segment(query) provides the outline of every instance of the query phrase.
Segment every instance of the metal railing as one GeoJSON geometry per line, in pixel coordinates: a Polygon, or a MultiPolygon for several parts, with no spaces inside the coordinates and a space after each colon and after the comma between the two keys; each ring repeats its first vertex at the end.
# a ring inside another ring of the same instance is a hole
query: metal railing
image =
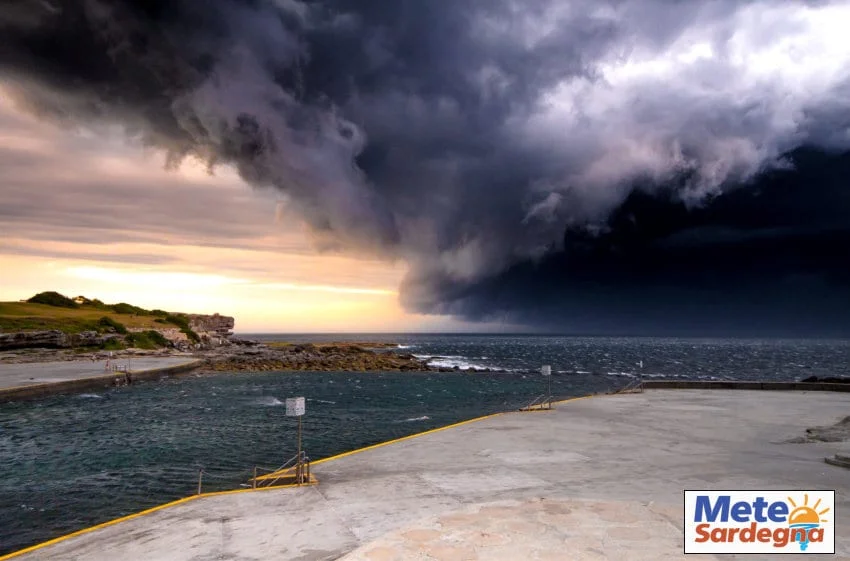
{"type": "Polygon", "coordinates": [[[303,450],[300,455],[300,462],[298,453],[278,468],[273,469],[254,466],[253,476],[250,481],[250,486],[253,488],[273,486],[282,480],[294,479],[296,484],[303,484],[311,482],[310,463],[310,459],[303,450]],[[277,474],[274,478],[268,476],[277,474]]]}
{"type": "Polygon", "coordinates": [[[643,393],[643,380],[639,378],[639,379],[634,380],[614,392],[618,394],[625,393],[643,393]]]}
{"type": "MultiPolygon", "coordinates": [[[[240,484],[240,488],[259,488],[276,486],[283,482],[301,485],[314,483],[311,473],[311,460],[302,450],[300,463],[297,454],[277,468],[271,468],[256,466],[250,471],[251,475],[247,483],[240,484]]],[[[233,482],[234,474],[215,476],[202,467],[198,470],[197,487],[197,495],[203,494],[203,487],[206,479],[211,478],[233,482]]]]}
{"type": "Polygon", "coordinates": [[[199,467],[197,483],[197,494],[202,494],[204,484],[210,479],[218,481],[220,488],[223,484],[226,488],[217,490],[228,490],[235,480],[243,479],[251,470],[241,470],[235,473],[232,471],[227,470],[219,474],[209,471],[203,467],[199,467]]]}
{"type": "Polygon", "coordinates": [[[520,408],[520,411],[527,411],[543,409],[551,409],[552,401],[552,395],[540,395],[532,401],[526,405],[520,408]]]}
{"type": "MultiPolygon", "coordinates": [[[[563,399],[568,399],[576,396],[572,394],[557,396],[543,394],[538,396],[529,402],[526,402],[517,409],[520,411],[531,411],[548,410],[553,408],[553,403],[563,399]]],[[[619,388],[615,387],[603,392],[610,394],[633,393],[643,393],[644,389],[644,380],[641,378],[637,378],[619,388]]]]}

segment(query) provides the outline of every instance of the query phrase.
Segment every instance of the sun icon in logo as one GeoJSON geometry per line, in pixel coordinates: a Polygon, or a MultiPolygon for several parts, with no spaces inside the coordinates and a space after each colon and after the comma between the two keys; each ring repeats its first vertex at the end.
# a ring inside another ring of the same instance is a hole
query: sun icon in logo
{"type": "Polygon", "coordinates": [[[795,508],[790,514],[788,520],[789,526],[792,530],[798,528],[803,530],[802,535],[799,542],[801,551],[805,551],[808,546],[808,534],[809,530],[819,527],[820,523],[828,520],[820,517],[830,510],[828,507],[818,512],[817,509],[821,502],[820,498],[813,506],[808,506],[808,494],[805,494],[803,504],[798,506],[792,498],[788,496],[788,501],[795,508]]]}

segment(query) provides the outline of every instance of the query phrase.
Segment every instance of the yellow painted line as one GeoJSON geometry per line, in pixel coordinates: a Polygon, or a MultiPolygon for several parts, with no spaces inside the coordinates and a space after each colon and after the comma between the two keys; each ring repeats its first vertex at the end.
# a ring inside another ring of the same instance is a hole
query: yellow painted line
{"type": "Polygon", "coordinates": [[[594,397],[598,397],[607,395],[609,394],[591,394],[583,396],[575,397],[557,401],[553,401],[552,404],[553,405],[561,404],[580,400],[594,397]]]}
{"type": "Polygon", "coordinates": [[[443,431],[452,428],[491,418],[505,414],[506,413],[495,413],[488,415],[471,419],[418,433],[376,444],[346,452],[312,462],[310,464],[315,465],[353,455],[362,452],[405,441],[415,438],[443,431]]]}
{"type": "Polygon", "coordinates": [[[256,477],[257,481],[272,479],[276,479],[282,477],[296,477],[296,467],[294,466],[282,470],[274,471],[264,475],[260,475],[256,477]]]}
{"type": "MultiPolygon", "coordinates": [[[[4,561],[69,539],[120,523],[204,497],[211,497],[297,487],[305,487],[315,485],[319,481],[311,476],[311,482],[304,484],[291,484],[258,488],[242,489],[214,492],[190,496],[167,503],[133,514],[115,519],[65,535],[1,556],[0,561],[4,561]]],[[[515,411],[496,413],[459,422],[414,434],[342,453],[312,462],[315,465],[353,455],[358,453],[409,440],[419,437],[510,413],[515,411]]],[[[597,396],[598,395],[588,395],[552,402],[553,405],[570,402],[597,396]]]]}
{"type": "MultiPolygon", "coordinates": [[[[484,416],[467,420],[407,436],[392,440],[357,449],[312,462],[312,466],[333,460],[338,459],[362,452],[373,449],[427,435],[471,423],[491,418],[509,413],[513,413],[517,411],[509,411],[484,416]]],[[[570,402],[597,396],[597,394],[591,394],[585,396],[575,397],[552,402],[553,405],[570,402]]]]}
{"type": "Polygon", "coordinates": [[[93,526],[76,531],[24,549],[0,556],[0,561],[5,561],[14,557],[40,549],[66,540],[71,538],[89,533],[96,530],[114,525],[120,522],[128,521],[151,513],[191,501],[203,495],[194,495],[153,507],[149,509],[126,516],[118,518],[93,526]]]}
{"type": "Polygon", "coordinates": [[[79,530],[29,547],[0,556],[0,561],[4,561],[59,543],[68,539],[82,535],[120,523],[144,516],[168,508],[180,505],[199,498],[213,497],[241,493],[246,493],[297,487],[306,487],[316,485],[319,481],[311,477],[311,482],[303,484],[292,484],[257,488],[229,490],[192,495],[142,511],[79,530]]]}
{"type": "MultiPolygon", "coordinates": [[[[239,493],[255,492],[271,490],[277,490],[298,487],[306,487],[313,486],[318,484],[318,480],[312,477],[309,483],[297,484],[289,484],[255,488],[230,490],[206,493],[199,495],[195,495],[194,498],[203,497],[212,497],[236,494],[239,493]]],[[[0,561],[4,561],[1,557],[0,561]]]]}
{"type": "Polygon", "coordinates": [[[273,472],[267,475],[257,476],[256,480],[261,481],[277,479],[287,477],[295,477],[295,473],[288,470],[284,470],[283,472],[273,472]]]}
{"type": "MultiPolygon", "coordinates": [[[[551,404],[553,406],[560,404],[566,403],[589,398],[603,396],[609,394],[591,394],[583,396],[569,398],[562,400],[556,401],[552,401],[551,404]]],[[[533,412],[542,412],[553,411],[555,408],[546,408],[542,405],[536,405],[531,408],[518,410],[520,412],[524,413],[533,412]]]]}

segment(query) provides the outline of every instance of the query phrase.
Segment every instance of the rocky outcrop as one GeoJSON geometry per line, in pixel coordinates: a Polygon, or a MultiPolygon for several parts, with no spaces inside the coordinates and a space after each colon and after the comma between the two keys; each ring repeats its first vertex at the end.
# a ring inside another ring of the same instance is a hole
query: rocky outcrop
{"type": "MultiPolygon", "coordinates": [[[[108,352],[115,358],[126,356],[193,356],[204,361],[202,369],[209,372],[311,371],[358,372],[369,372],[394,371],[398,372],[435,371],[456,371],[460,369],[428,367],[427,362],[409,354],[395,352],[396,345],[383,343],[271,344],[267,345],[256,341],[234,338],[225,344],[205,347],[194,345],[188,349],[191,353],[180,353],[180,346],[145,351],[137,349],[131,349],[108,352]]],[[[104,360],[107,351],[80,353],[79,349],[49,349],[43,348],[0,353],[0,363],[15,363],[75,360],[104,360]]],[[[103,337],[121,337],[114,335],[106,335],[103,337]]]]}
{"type": "Polygon", "coordinates": [[[0,351],[33,348],[66,348],[71,346],[68,336],[60,330],[47,330],[45,331],[37,331],[6,333],[0,333],[0,351]]]}
{"type": "Polygon", "coordinates": [[[811,376],[800,381],[806,383],[833,383],[850,384],[850,377],[833,377],[829,376],[825,377],[811,376]]]}
{"type": "Polygon", "coordinates": [[[102,335],[95,331],[86,331],[72,335],[68,335],[67,338],[70,346],[98,346],[104,343],[106,340],[119,338],[119,335],[102,335]]]}
{"type": "MultiPolygon", "coordinates": [[[[81,352],[77,348],[58,349],[37,348],[33,349],[23,349],[12,351],[0,352],[0,364],[11,364],[84,361],[103,361],[110,357],[114,359],[125,357],[165,357],[196,358],[193,353],[181,352],[172,348],[163,348],[152,350],[130,349],[110,351],[102,350],[93,350],[89,352],[81,352]]],[[[119,338],[120,336],[109,335],[105,337],[119,338]]]]}
{"type": "Polygon", "coordinates": [[[287,345],[270,348],[264,345],[224,347],[206,357],[206,370],[231,372],[238,371],[427,371],[431,370],[424,361],[417,359],[413,355],[384,351],[380,352],[354,344],[341,343],[320,345],[311,344],[287,345]]]}
{"type": "MultiPolygon", "coordinates": [[[[128,329],[131,333],[149,331],[157,331],[165,337],[173,347],[182,350],[195,350],[206,349],[229,344],[235,322],[233,317],[216,314],[211,315],[195,314],[186,315],[189,328],[200,337],[200,341],[191,340],[179,327],[166,323],[161,319],[156,319],[160,326],[128,329]]],[[[0,352],[27,349],[66,349],[78,347],[97,347],[112,339],[124,340],[123,336],[115,334],[116,329],[107,326],[100,330],[106,332],[102,334],[93,330],[77,333],[66,333],[60,330],[47,330],[0,333],[0,352]]]]}
{"type": "Polygon", "coordinates": [[[230,337],[235,324],[235,318],[228,316],[223,316],[216,313],[212,315],[192,314],[187,315],[190,328],[201,336],[206,336],[212,338],[219,338],[226,339],[230,337]]]}
{"type": "Polygon", "coordinates": [[[230,343],[235,345],[250,346],[257,346],[262,344],[258,341],[252,340],[233,337],[232,336],[229,340],[230,343]]]}
{"type": "Polygon", "coordinates": [[[31,349],[64,349],[76,347],[90,347],[99,346],[112,339],[121,339],[121,335],[107,334],[102,335],[95,331],[85,331],[74,334],[67,334],[57,330],[18,332],[10,333],[0,333],[0,351],[31,349]]]}
{"type": "Polygon", "coordinates": [[[146,327],[141,328],[128,328],[128,331],[132,333],[138,333],[153,330],[158,332],[161,334],[173,344],[177,344],[179,342],[183,342],[188,341],[188,337],[179,328],[173,327],[158,327],[154,328],[146,327]]]}
{"type": "Polygon", "coordinates": [[[806,429],[805,441],[810,442],[841,442],[850,440],[850,416],[842,419],[835,424],[830,426],[815,427],[806,429]]]}

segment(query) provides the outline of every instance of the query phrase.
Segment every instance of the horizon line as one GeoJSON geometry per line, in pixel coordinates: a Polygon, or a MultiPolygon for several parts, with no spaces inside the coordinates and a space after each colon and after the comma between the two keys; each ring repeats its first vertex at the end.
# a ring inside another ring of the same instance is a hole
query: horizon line
{"type": "Polygon", "coordinates": [[[689,334],[674,335],[668,334],[632,334],[620,333],[616,334],[553,332],[526,332],[470,331],[412,331],[406,332],[396,331],[234,331],[235,336],[246,336],[251,335],[272,336],[339,335],[345,336],[368,335],[393,336],[520,336],[543,337],[634,338],[652,339],[656,338],[675,339],[721,339],[786,340],[793,339],[850,341],[850,335],[772,335],[766,334],[762,335],[754,334],[747,335],[689,334]]]}

